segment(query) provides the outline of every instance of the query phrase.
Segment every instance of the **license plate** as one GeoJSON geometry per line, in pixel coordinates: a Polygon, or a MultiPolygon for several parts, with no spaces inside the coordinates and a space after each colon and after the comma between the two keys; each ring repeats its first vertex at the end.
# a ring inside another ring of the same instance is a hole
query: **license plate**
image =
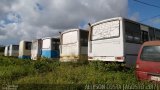
{"type": "Polygon", "coordinates": [[[158,81],[160,81],[160,77],[155,76],[151,76],[151,80],[158,81]]]}

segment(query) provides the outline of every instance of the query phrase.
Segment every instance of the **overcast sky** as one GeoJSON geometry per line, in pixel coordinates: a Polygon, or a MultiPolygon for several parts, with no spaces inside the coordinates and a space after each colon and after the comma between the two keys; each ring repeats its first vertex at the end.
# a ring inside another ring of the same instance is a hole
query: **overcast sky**
{"type": "Polygon", "coordinates": [[[46,37],[59,35],[59,33],[58,32],[74,28],[86,28],[86,24],[89,22],[93,23],[94,22],[105,19],[113,17],[121,16],[125,17],[127,16],[128,6],[128,0],[0,0],[0,44],[6,45],[7,44],[18,44],[20,40],[29,40],[46,37]]]}

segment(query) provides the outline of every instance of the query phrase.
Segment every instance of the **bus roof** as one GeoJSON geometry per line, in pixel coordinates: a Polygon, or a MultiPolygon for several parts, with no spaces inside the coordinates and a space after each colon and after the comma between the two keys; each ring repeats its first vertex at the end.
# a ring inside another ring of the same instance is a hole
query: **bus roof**
{"type": "Polygon", "coordinates": [[[144,42],[143,46],[153,46],[160,45],[160,40],[158,41],[150,41],[144,42]]]}
{"type": "Polygon", "coordinates": [[[26,41],[22,40],[19,42],[32,42],[30,41],[26,41]]]}
{"type": "Polygon", "coordinates": [[[91,26],[94,26],[98,24],[110,21],[117,20],[117,19],[122,20],[124,18],[122,17],[114,17],[116,18],[111,18],[100,21],[92,24],[91,26]]]}
{"type": "Polygon", "coordinates": [[[44,37],[46,38],[42,38],[42,40],[49,39],[58,39],[60,38],[50,37],[44,37]]]}
{"type": "Polygon", "coordinates": [[[10,44],[10,46],[20,46],[15,44],[14,44],[10,44]]]}
{"type": "Polygon", "coordinates": [[[114,17],[116,18],[111,18],[100,21],[92,24],[91,26],[95,26],[95,25],[103,23],[108,21],[119,20],[125,20],[135,23],[139,24],[150,27],[151,28],[153,28],[158,29],[158,28],[148,25],[142,23],[132,20],[122,17],[114,17]]]}
{"type": "Polygon", "coordinates": [[[61,33],[62,34],[74,31],[79,31],[77,30],[86,31],[88,30],[80,29],[70,29],[68,30],[67,30],[61,33]]]}
{"type": "Polygon", "coordinates": [[[34,41],[38,41],[43,39],[35,39],[33,41],[32,39],[32,43],[34,41]]]}

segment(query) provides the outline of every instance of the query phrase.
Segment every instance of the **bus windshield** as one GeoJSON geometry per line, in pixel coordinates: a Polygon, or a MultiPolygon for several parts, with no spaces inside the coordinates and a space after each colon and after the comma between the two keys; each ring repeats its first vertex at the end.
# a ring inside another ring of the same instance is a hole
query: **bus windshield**
{"type": "Polygon", "coordinates": [[[141,55],[141,59],[147,61],[159,61],[160,63],[160,46],[147,46],[143,47],[143,49],[141,55]]]}
{"type": "Polygon", "coordinates": [[[114,38],[119,37],[120,33],[120,21],[118,20],[113,20],[115,21],[110,21],[99,24],[92,27],[92,40],[98,40],[103,39],[114,38]]]}

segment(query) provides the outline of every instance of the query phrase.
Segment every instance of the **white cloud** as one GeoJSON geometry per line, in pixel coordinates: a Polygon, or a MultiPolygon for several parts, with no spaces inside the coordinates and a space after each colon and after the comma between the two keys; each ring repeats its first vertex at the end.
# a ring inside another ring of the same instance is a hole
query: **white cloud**
{"type": "Polygon", "coordinates": [[[139,13],[137,12],[134,13],[129,17],[131,20],[138,21],[140,17],[139,13]]]}
{"type": "MultiPolygon", "coordinates": [[[[3,24],[3,29],[4,30],[0,29],[0,34],[3,30],[3,34],[6,34],[0,36],[0,42],[4,44],[14,43],[18,43],[22,39],[26,40],[30,40],[43,37],[50,36],[58,35],[59,33],[57,32],[72,28],[78,28],[81,22],[92,22],[112,17],[119,16],[126,16],[127,12],[127,4],[128,4],[127,0],[3,0],[0,4],[0,11],[3,13],[0,13],[0,23],[1,21],[0,28],[3,24]],[[6,23],[3,22],[5,21],[6,23]]],[[[83,26],[86,27],[86,25],[83,26]]]]}

